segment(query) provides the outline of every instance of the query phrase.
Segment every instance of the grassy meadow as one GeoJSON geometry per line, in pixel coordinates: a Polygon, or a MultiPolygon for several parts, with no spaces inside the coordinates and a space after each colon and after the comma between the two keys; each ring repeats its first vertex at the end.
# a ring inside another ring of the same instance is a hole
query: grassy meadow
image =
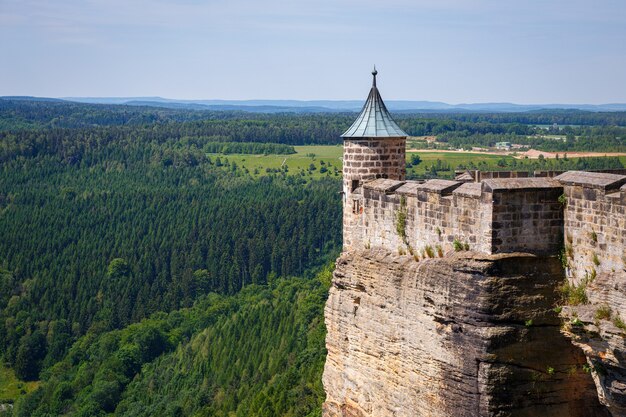
{"type": "MultiPolygon", "coordinates": [[[[296,154],[286,155],[214,154],[208,154],[213,161],[219,158],[221,162],[230,164],[235,163],[239,168],[246,169],[255,177],[266,175],[274,172],[285,171],[291,175],[300,175],[312,178],[319,178],[323,176],[340,177],[342,166],[342,147],[338,145],[327,146],[321,145],[314,145],[310,146],[295,146],[296,154]]],[[[432,151],[407,152],[408,160],[414,152],[420,156],[422,163],[407,169],[407,173],[418,176],[424,175],[432,165],[437,164],[437,160],[441,160],[443,165],[448,165],[453,172],[459,165],[467,165],[470,161],[477,165],[484,162],[488,167],[496,167],[498,161],[503,157],[499,155],[489,155],[474,153],[452,153],[432,151]]],[[[514,160],[509,155],[505,159],[514,160]]]]}
{"type": "Polygon", "coordinates": [[[0,403],[13,402],[23,395],[32,391],[37,388],[39,382],[23,382],[16,378],[13,370],[2,365],[0,365],[0,403]]]}
{"type": "MultiPolygon", "coordinates": [[[[284,171],[287,175],[298,175],[311,179],[319,178],[324,176],[341,177],[342,161],[342,145],[312,145],[310,146],[295,146],[296,153],[289,155],[207,154],[213,160],[219,159],[224,164],[235,164],[240,168],[248,170],[255,177],[264,176],[272,173],[284,171]]],[[[523,160],[517,160],[517,167],[512,167],[513,156],[494,155],[468,152],[456,153],[441,151],[418,150],[407,152],[407,161],[410,162],[413,154],[419,155],[421,161],[418,165],[407,166],[407,174],[409,178],[421,177],[427,174],[434,165],[437,169],[437,175],[441,177],[452,177],[456,168],[463,167],[468,167],[471,162],[476,168],[483,170],[497,170],[499,161],[506,160],[510,170],[522,170],[523,160]]],[[[620,160],[626,165],[626,156],[620,156],[620,160]]]]}
{"type": "Polygon", "coordinates": [[[275,172],[285,171],[291,175],[303,175],[308,177],[317,178],[324,176],[340,176],[342,167],[342,147],[339,145],[330,146],[320,145],[312,145],[310,146],[295,146],[296,153],[288,155],[266,155],[232,154],[225,155],[217,154],[208,154],[211,159],[215,160],[219,157],[222,162],[235,163],[239,168],[246,169],[255,177],[266,175],[275,172]]]}

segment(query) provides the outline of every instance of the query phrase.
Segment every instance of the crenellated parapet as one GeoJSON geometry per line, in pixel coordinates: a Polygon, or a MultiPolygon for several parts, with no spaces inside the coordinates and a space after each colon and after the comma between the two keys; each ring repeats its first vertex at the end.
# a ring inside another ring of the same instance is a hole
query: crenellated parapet
{"type": "Polygon", "coordinates": [[[570,277],[577,280],[603,272],[617,272],[626,270],[626,175],[595,172],[572,172],[561,173],[556,179],[564,186],[564,252],[570,277]]]}
{"type": "Polygon", "coordinates": [[[487,254],[523,252],[541,255],[557,255],[563,251],[571,258],[570,267],[572,274],[583,274],[593,265],[597,271],[623,268],[626,262],[626,175],[606,173],[570,171],[554,177],[502,178],[488,178],[476,183],[436,179],[423,182],[377,179],[365,182],[352,193],[344,208],[344,246],[346,250],[376,248],[428,258],[452,250],[470,250],[487,254]]]}
{"type": "Polygon", "coordinates": [[[522,179],[491,179],[476,183],[435,179],[424,182],[379,179],[365,183],[357,199],[353,193],[352,205],[363,207],[359,211],[345,207],[351,217],[344,232],[346,249],[383,248],[392,251],[408,251],[418,255],[431,256],[430,252],[445,252],[451,250],[471,250],[488,254],[508,252],[525,252],[541,254],[557,253],[562,243],[563,211],[559,198],[563,192],[561,184],[551,178],[526,178],[522,179]]]}

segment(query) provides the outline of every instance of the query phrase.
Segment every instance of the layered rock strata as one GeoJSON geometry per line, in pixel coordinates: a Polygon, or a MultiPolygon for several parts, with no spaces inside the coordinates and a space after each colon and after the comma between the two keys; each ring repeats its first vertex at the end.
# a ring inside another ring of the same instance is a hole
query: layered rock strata
{"type": "Polygon", "coordinates": [[[585,355],[560,332],[561,321],[554,309],[558,295],[556,291],[564,276],[560,262],[555,258],[516,253],[497,255],[487,255],[474,252],[447,253],[444,258],[428,259],[417,262],[410,256],[399,256],[384,250],[345,251],[338,260],[325,312],[328,354],[323,379],[327,395],[324,405],[324,416],[364,417],[369,416],[548,416],[589,417],[609,415],[605,407],[599,403],[591,374],[587,372],[585,355]]]}
{"type": "Polygon", "coordinates": [[[626,312],[624,308],[626,304],[626,273],[622,271],[600,273],[590,282],[586,286],[584,304],[564,307],[562,314],[566,320],[564,334],[571,338],[573,343],[582,349],[587,358],[588,364],[587,369],[594,378],[600,402],[607,406],[613,416],[626,416],[626,312]]]}

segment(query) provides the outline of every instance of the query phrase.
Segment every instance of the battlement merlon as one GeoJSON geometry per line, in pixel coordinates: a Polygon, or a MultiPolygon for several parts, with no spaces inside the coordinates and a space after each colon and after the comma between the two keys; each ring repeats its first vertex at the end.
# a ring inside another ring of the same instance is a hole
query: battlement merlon
{"type": "Polygon", "coordinates": [[[609,273],[626,269],[626,177],[622,171],[618,174],[610,173],[570,171],[555,177],[564,187],[565,202],[564,211],[564,255],[569,275],[577,280],[603,272],[609,273]]]}
{"type": "Polygon", "coordinates": [[[597,249],[609,254],[606,265],[624,267],[626,242],[626,175],[570,171],[553,178],[489,178],[476,183],[436,179],[424,182],[377,179],[365,182],[351,196],[351,201],[346,201],[344,217],[344,248],[384,248],[391,251],[411,252],[419,256],[456,249],[468,249],[489,254],[509,252],[524,252],[542,255],[557,255],[571,242],[579,249],[573,253],[571,271],[579,273],[589,266],[583,259],[594,258],[581,245],[583,231],[596,239],[597,249]]]}

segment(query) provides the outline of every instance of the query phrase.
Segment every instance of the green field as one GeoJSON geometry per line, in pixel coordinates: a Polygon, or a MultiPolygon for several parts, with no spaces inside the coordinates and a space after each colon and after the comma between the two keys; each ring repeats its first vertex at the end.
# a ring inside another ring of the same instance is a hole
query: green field
{"type": "Polygon", "coordinates": [[[0,365],[0,403],[10,403],[14,402],[21,396],[36,389],[39,384],[39,381],[31,382],[23,382],[16,378],[13,370],[4,366],[0,365]]]}
{"type": "Polygon", "coordinates": [[[231,154],[227,155],[209,154],[209,157],[214,161],[218,156],[222,162],[236,163],[238,167],[247,169],[254,176],[260,176],[279,171],[285,171],[291,175],[303,175],[308,177],[317,178],[324,176],[329,176],[338,177],[341,175],[342,163],[341,159],[342,153],[342,148],[340,145],[332,146],[295,146],[296,154],[286,155],[255,155],[231,154]],[[311,164],[316,168],[311,169],[311,164]]]}
{"type": "MultiPolygon", "coordinates": [[[[312,178],[318,178],[322,176],[340,177],[342,166],[342,149],[341,145],[329,146],[295,146],[296,153],[289,155],[265,155],[231,154],[227,155],[209,154],[210,159],[215,160],[219,157],[222,164],[230,164],[234,163],[240,168],[245,168],[254,176],[262,176],[274,172],[285,171],[290,175],[301,175],[312,178]],[[311,163],[316,168],[311,169],[311,163]]],[[[496,167],[498,161],[503,157],[499,155],[490,155],[471,153],[451,153],[432,151],[415,152],[421,157],[422,161],[419,165],[409,168],[408,172],[418,176],[425,174],[428,169],[439,160],[450,166],[452,172],[460,165],[466,165],[471,161],[476,165],[483,162],[489,167],[496,167]]],[[[410,158],[413,153],[408,153],[406,157],[410,158]]],[[[512,156],[505,159],[513,160],[512,156]]]]}
{"type": "MultiPolygon", "coordinates": [[[[319,178],[323,176],[340,177],[342,168],[342,149],[341,145],[327,146],[321,145],[317,146],[295,146],[296,153],[289,155],[207,154],[214,162],[219,156],[221,163],[230,165],[234,163],[240,168],[245,168],[255,177],[266,175],[276,172],[284,172],[288,175],[300,175],[308,179],[319,178]]],[[[455,168],[468,167],[471,162],[475,168],[482,170],[496,170],[504,168],[498,166],[498,161],[506,160],[509,166],[503,169],[517,170],[523,170],[522,165],[530,161],[517,160],[517,167],[511,166],[513,156],[494,155],[468,152],[456,153],[437,151],[421,151],[407,153],[408,162],[413,154],[420,155],[421,163],[407,168],[407,177],[421,177],[427,174],[432,167],[437,166],[445,168],[437,170],[437,176],[444,177],[453,177],[455,168]]],[[[626,157],[621,156],[620,160],[626,165],[626,157]]]]}
{"type": "Polygon", "coordinates": [[[473,153],[455,153],[431,151],[420,151],[407,153],[407,160],[411,160],[411,155],[416,154],[420,156],[422,162],[416,166],[407,169],[407,175],[412,174],[418,176],[424,175],[430,167],[437,164],[437,160],[442,161],[442,164],[450,166],[450,171],[441,172],[441,176],[452,176],[455,169],[460,166],[467,166],[471,161],[474,165],[485,164],[480,166],[483,170],[496,169],[498,160],[505,159],[511,162],[514,158],[510,156],[492,155],[473,153]]]}

